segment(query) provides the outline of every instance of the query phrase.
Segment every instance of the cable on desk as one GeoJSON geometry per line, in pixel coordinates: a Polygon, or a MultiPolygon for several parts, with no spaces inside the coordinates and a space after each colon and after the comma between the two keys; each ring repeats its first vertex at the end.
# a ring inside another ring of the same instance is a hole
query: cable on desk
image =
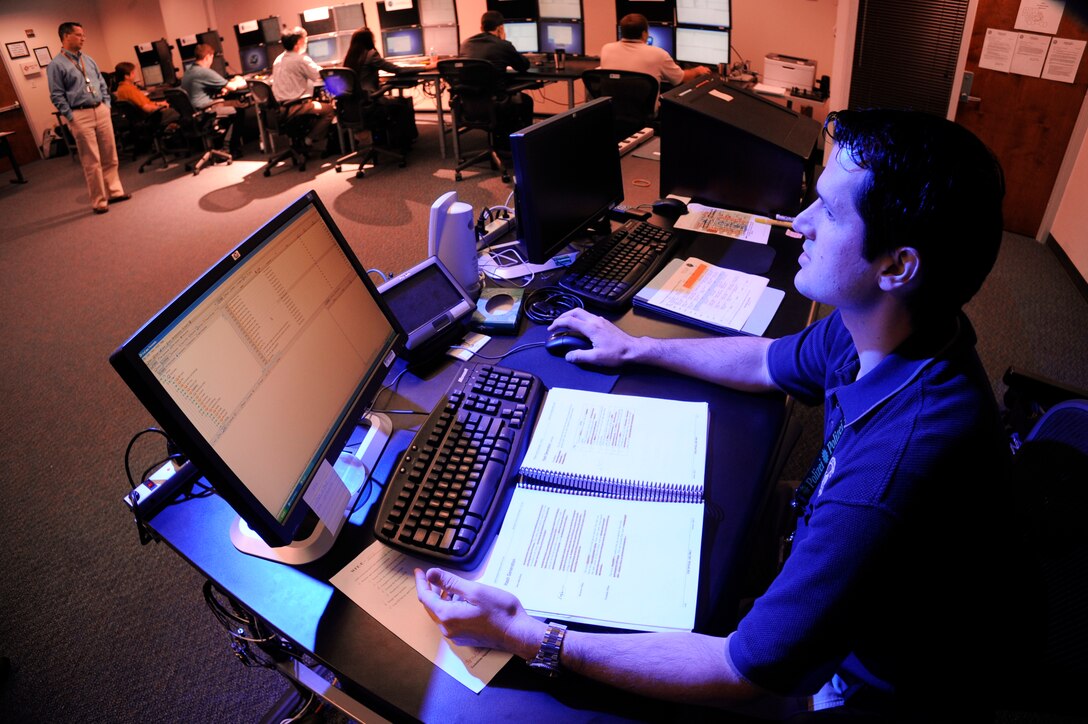
{"type": "Polygon", "coordinates": [[[520,345],[509,350],[500,355],[484,355],[474,351],[470,348],[459,346],[453,346],[449,348],[468,352],[474,358],[478,358],[486,360],[501,360],[510,355],[527,349],[544,345],[544,342],[533,342],[520,345]]]}
{"type": "MultiPolygon", "coordinates": [[[[498,270],[504,268],[528,263],[515,248],[507,248],[495,253],[489,253],[490,263],[480,263],[480,271],[489,277],[509,282],[514,281],[498,276],[498,270]]],[[[535,278],[535,272],[531,272],[516,278],[522,280],[514,284],[519,287],[527,287],[535,278]]]]}
{"type": "Polygon", "coordinates": [[[549,323],[566,311],[576,308],[583,308],[584,304],[580,298],[558,287],[548,286],[537,290],[531,293],[525,301],[525,315],[532,321],[539,324],[549,323]]]}

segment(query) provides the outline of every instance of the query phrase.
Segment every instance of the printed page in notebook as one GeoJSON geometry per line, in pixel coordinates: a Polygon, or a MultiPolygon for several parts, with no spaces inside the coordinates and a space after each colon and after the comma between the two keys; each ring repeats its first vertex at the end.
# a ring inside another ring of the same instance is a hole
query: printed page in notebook
{"type": "Polygon", "coordinates": [[[599,480],[630,483],[631,487],[683,491],[700,499],[704,483],[708,426],[708,407],[705,403],[590,392],[563,388],[554,388],[548,392],[521,467],[527,477],[575,487],[577,480],[599,480]]]}

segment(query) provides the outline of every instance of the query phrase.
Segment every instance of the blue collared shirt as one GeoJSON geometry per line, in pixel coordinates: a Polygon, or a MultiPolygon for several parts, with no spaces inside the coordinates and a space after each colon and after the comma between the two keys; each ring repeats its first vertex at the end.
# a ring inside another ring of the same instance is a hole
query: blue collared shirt
{"type": "Polygon", "coordinates": [[[46,68],[51,100],[58,111],[70,120],[73,108],[92,106],[104,102],[109,106],[110,98],[107,84],[95,61],[85,53],[72,54],[63,49],[46,68]]]}

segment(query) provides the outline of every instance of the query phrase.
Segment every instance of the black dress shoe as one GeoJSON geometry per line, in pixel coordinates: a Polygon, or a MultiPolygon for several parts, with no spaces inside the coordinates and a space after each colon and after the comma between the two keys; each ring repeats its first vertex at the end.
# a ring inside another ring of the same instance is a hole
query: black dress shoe
{"type": "Polygon", "coordinates": [[[131,194],[126,193],[122,195],[108,199],[108,203],[112,204],[121,202],[126,201],[132,198],[131,194]]]}
{"type": "Polygon", "coordinates": [[[108,207],[93,207],[93,213],[98,214],[104,214],[109,211],[108,207]]]}

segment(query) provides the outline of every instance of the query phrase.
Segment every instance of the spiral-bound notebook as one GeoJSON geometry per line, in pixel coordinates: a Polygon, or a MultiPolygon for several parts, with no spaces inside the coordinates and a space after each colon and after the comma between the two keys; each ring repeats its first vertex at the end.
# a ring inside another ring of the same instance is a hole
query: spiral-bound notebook
{"type": "Polygon", "coordinates": [[[516,593],[529,613],[542,617],[635,630],[692,630],[695,618],[703,519],[703,495],[709,415],[706,403],[680,401],[552,388],[544,402],[520,470],[521,475],[490,558],[478,579],[516,593]]]}

